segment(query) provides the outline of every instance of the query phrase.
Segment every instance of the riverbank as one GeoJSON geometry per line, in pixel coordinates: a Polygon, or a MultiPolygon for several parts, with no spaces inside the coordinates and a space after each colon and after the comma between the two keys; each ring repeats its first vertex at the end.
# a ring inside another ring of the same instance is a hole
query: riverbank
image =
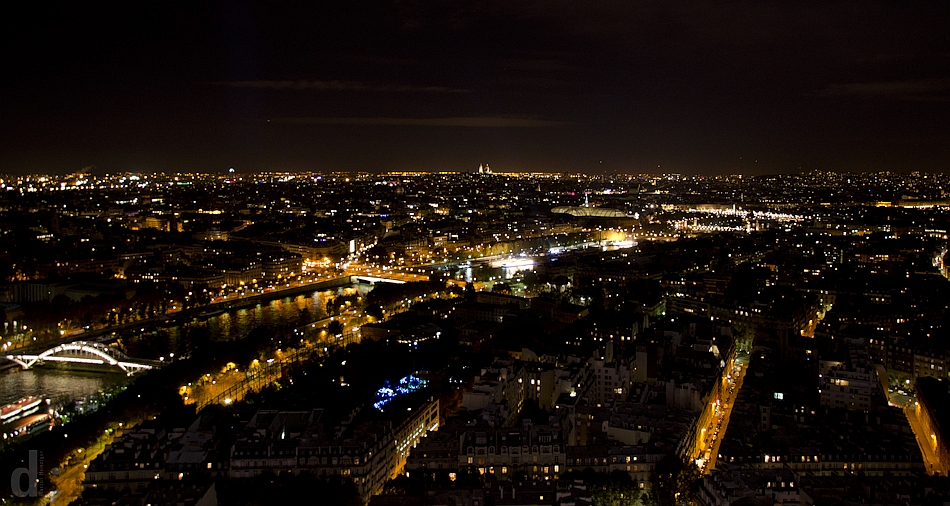
{"type": "MultiPolygon", "coordinates": [[[[312,291],[319,291],[354,284],[355,276],[348,275],[319,282],[273,290],[267,293],[227,300],[222,300],[176,312],[144,319],[133,322],[91,330],[76,334],[65,335],[58,339],[46,340],[20,348],[7,350],[4,356],[8,354],[34,354],[61,344],[79,341],[99,340],[103,342],[110,342],[113,333],[117,339],[119,333],[138,327],[145,327],[156,324],[182,322],[188,321],[195,318],[208,311],[241,309],[255,306],[259,303],[282,298],[312,291]],[[110,336],[103,340],[102,336],[110,336]]],[[[8,362],[3,364],[1,371],[17,365],[8,362]]]]}

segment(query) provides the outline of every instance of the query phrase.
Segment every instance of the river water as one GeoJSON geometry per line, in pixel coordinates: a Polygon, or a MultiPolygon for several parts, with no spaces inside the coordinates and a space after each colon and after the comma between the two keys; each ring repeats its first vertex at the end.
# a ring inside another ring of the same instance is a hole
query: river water
{"type": "MultiPolygon", "coordinates": [[[[233,310],[213,317],[172,325],[152,325],[120,339],[121,346],[131,357],[153,359],[163,357],[167,360],[170,353],[184,354],[203,341],[223,341],[244,336],[258,327],[277,328],[292,328],[325,318],[327,302],[338,295],[359,292],[364,295],[371,289],[371,285],[359,284],[328,290],[310,292],[296,296],[274,299],[251,307],[233,310]]],[[[18,367],[0,371],[0,407],[30,395],[50,399],[55,404],[70,403],[106,389],[125,384],[131,379],[120,373],[100,372],[87,372],[45,367],[23,370],[18,367]]]]}

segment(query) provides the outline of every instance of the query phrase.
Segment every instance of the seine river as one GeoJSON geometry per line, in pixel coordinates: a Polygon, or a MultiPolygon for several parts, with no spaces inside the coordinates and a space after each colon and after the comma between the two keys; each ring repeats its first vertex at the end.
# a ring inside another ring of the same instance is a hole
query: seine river
{"type": "MultiPolygon", "coordinates": [[[[121,345],[131,357],[157,359],[173,353],[180,355],[203,342],[225,340],[243,337],[258,327],[277,328],[292,328],[325,318],[327,302],[337,295],[368,292],[372,286],[362,284],[271,300],[252,307],[232,310],[212,317],[169,326],[151,325],[136,333],[122,337],[121,345]]],[[[30,395],[50,399],[55,404],[64,404],[76,401],[102,390],[125,384],[129,379],[123,374],[103,372],[85,372],[46,367],[24,370],[17,367],[0,371],[0,407],[30,395]]]]}

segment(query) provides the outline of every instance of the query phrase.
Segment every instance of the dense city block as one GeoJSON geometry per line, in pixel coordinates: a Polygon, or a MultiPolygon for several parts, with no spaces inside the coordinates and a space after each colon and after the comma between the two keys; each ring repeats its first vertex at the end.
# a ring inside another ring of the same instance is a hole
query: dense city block
{"type": "Polygon", "coordinates": [[[950,231],[950,177],[940,174],[806,172],[774,176],[590,175],[564,173],[502,173],[485,165],[465,173],[90,174],[0,177],[1,450],[4,503],[39,500],[90,505],[221,505],[273,503],[274,497],[329,504],[536,505],[942,504],[950,498],[950,335],[950,283],[946,266],[950,231]]]}

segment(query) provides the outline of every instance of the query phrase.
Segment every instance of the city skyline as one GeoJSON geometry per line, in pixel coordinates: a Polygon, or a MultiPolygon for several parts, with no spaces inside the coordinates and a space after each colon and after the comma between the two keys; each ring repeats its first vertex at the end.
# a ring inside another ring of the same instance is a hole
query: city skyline
{"type": "Polygon", "coordinates": [[[486,160],[498,172],[765,174],[805,171],[945,171],[947,159],[950,39],[943,31],[949,8],[941,3],[802,5],[738,2],[723,7],[687,2],[655,6],[610,3],[596,6],[486,2],[428,8],[409,2],[371,2],[330,6],[136,5],[108,11],[68,6],[55,12],[35,12],[6,22],[1,112],[7,126],[0,142],[0,173],[71,173],[90,166],[94,172],[223,172],[234,166],[242,174],[269,171],[471,171],[486,160]]]}
{"type": "Polygon", "coordinates": [[[872,497],[876,504],[926,506],[950,495],[947,405],[949,393],[950,174],[816,172],[766,176],[507,174],[485,163],[480,173],[85,174],[0,177],[0,474],[15,477],[0,487],[0,496],[49,498],[52,504],[149,504],[171,495],[184,506],[234,505],[319,497],[332,504],[453,504],[469,496],[506,504],[539,504],[652,505],[825,504],[872,497]]]}

